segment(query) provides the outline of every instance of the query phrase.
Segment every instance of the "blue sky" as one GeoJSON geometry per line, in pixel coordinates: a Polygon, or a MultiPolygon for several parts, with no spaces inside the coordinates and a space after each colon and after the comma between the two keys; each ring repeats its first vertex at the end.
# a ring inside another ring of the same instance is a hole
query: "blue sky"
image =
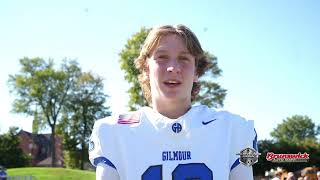
{"type": "Polygon", "coordinates": [[[10,93],[6,83],[9,74],[17,73],[20,67],[18,60],[23,57],[34,57],[53,58],[58,65],[63,58],[76,58],[85,71],[91,71],[104,77],[105,89],[110,96],[108,103],[113,112],[126,111],[127,92],[128,86],[124,80],[118,63],[119,53],[129,37],[143,26],[150,27],[161,24],[184,24],[190,27],[198,37],[204,49],[218,56],[218,64],[223,71],[222,77],[217,80],[222,86],[228,90],[224,109],[249,119],[253,119],[260,139],[270,138],[269,133],[285,118],[294,114],[309,115],[318,126],[320,122],[320,34],[320,1],[297,1],[287,0],[279,1],[275,0],[263,1],[173,1],[125,1],[97,1],[91,0],[75,1],[35,1],[1,0],[0,5],[0,57],[2,65],[0,67],[0,133],[6,132],[9,126],[18,126],[31,132],[31,118],[10,113],[12,102],[14,98],[10,93]]]}

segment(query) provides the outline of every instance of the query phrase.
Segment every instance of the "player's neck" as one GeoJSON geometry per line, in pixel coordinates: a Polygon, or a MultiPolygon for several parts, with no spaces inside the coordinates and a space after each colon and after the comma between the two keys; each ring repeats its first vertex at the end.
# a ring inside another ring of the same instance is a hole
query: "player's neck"
{"type": "Polygon", "coordinates": [[[169,118],[172,119],[176,119],[185,114],[191,107],[191,102],[177,102],[175,103],[171,102],[155,101],[152,104],[153,109],[158,112],[164,116],[169,118]]]}

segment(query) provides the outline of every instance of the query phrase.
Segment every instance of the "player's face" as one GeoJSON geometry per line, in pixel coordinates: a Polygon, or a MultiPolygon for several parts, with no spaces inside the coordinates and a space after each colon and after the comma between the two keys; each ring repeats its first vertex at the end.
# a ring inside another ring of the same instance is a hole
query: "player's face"
{"type": "Polygon", "coordinates": [[[162,37],[157,47],[153,51],[148,61],[149,72],[147,72],[149,77],[152,97],[152,101],[166,101],[171,100],[175,102],[179,102],[183,101],[191,103],[191,93],[193,82],[197,80],[197,77],[195,71],[195,57],[190,54],[185,44],[181,38],[175,35],[168,35],[163,37],[162,37]]]}

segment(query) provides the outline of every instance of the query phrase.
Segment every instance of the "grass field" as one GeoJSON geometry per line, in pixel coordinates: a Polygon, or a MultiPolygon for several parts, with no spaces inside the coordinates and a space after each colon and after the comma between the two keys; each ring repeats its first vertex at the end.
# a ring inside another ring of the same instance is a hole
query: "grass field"
{"type": "Polygon", "coordinates": [[[31,176],[35,177],[36,180],[94,180],[95,178],[95,172],[89,171],[71,169],[61,168],[39,168],[33,167],[31,168],[17,168],[7,169],[7,172],[8,176],[31,176]]]}

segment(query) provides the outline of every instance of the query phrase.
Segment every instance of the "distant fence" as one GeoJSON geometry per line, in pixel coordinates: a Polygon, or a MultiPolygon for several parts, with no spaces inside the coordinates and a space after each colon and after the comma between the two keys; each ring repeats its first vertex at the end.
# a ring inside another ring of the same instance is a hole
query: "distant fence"
{"type": "Polygon", "coordinates": [[[7,180],[36,180],[36,177],[29,175],[25,176],[9,176],[8,175],[7,180]]]}

